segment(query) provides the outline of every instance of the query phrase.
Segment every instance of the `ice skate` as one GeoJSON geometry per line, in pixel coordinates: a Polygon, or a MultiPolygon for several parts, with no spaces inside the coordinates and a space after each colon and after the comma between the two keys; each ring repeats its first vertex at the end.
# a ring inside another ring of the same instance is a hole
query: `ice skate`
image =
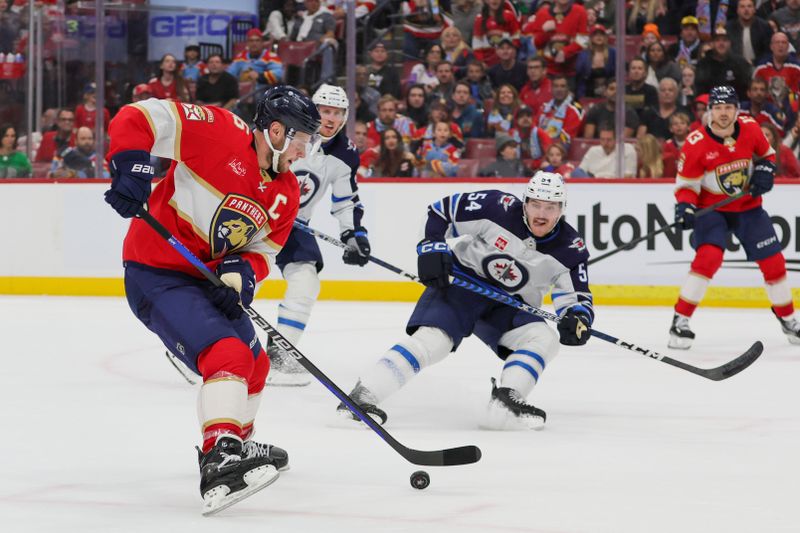
{"type": "Polygon", "coordinates": [[[492,388],[491,399],[487,408],[486,417],[481,425],[483,429],[500,430],[525,430],[532,429],[539,430],[543,428],[546,420],[546,412],[526,402],[516,390],[506,387],[497,387],[496,380],[492,378],[492,388]]]}
{"type": "MultiPolygon", "coordinates": [[[[244,459],[267,457],[272,465],[281,472],[289,470],[288,457],[288,453],[283,449],[274,445],[248,440],[243,443],[242,450],[242,455],[244,459]]],[[[201,450],[197,447],[198,455],[198,461],[202,464],[203,455],[201,450]]]]}
{"type": "Polygon", "coordinates": [[[694,332],[689,328],[689,317],[676,313],[675,312],[671,327],[669,331],[670,336],[668,344],[668,348],[688,350],[691,346],[695,336],[694,332]]]}
{"type": "MultiPolygon", "coordinates": [[[[374,420],[381,425],[384,425],[388,418],[385,412],[376,406],[377,400],[372,392],[365,388],[359,381],[349,395],[352,400],[365,412],[374,420]]],[[[361,419],[354,413],[342,402],[337,408],[337,413],[344,418],[361,422],[361,419]]]]}
{"type": "Polygon", "coordinates": [[[781,324],[782,330],[791,344],[800,345],[800,323],[794,315],[786,318],[782,318],[775,315],[781,324]]]}
{"type": "Polygon", "coordinates": [[[200,491],[204,501],[202,511],[203,516],[210,516],[244,499],[271,484],[279,477],[279,472],[267,456],[255,457],[243,457],[243,444],[238,438],[224,435],[218,437],[215,446],[206,454],[200,454],[200,470],[201,476],[200,491]]]}
{"type": "Polygon", "coordinates": [[[270,370],[266,382],[268,386],[297,387],[310,385],[312,375],[293,358],[285,353],[274,343],[270,342],[267,350],[267,354],[270,360],[270,370]]]}

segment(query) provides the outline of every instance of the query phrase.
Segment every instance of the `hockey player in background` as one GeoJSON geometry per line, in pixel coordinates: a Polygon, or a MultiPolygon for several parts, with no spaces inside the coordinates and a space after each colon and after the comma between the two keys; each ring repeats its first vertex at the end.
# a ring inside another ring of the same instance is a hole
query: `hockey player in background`
{"type": "Polygon", "coordinates": [[[791,290],[786,275],[786,262],[769,215],[762,207],[762,195],[772,189],[776,167],[774,152],[755,119],[738,113],[738,98],[734,88],[727,86],[716,86],[709,93],[709,121],[707,126],[693,131],[684,142],[678,164],[675,219],[686,229],[694,228],[691,243],[696,252],[688,278],[681,288],[670,332],[669,348],[689,349],[695,336],[689,325],[689,319],[702,299],[709,283],[721,265],[729,234],[733,233],[741,243],[748,260],[756,262],[763,275],[772,309],[789,341],[800,345],[800,322],[795,318],[791,290]],[[738,200],[696,219],[695,212],[743,191],[750,192],[738,200]]]}
{"type": "Polygon", "coordinates": [[[223,108],[152,99],[125,106],[110,124],[111,143],[108,157],[114,179],[104,198],[123,218],[133,218],[146,201],[150,213],[222,279],[224,286],[215,287],[141,219],[133,219],[123,245],[126,296],[132,311],[180,360],[204,379],[197,400],[203,448],[198,449],[204,514],[212,514],[272,483],[289,463],[286,451],[252,441],[253,425],[270,364],[243,306],[250,306],[257,284],[269,274],[269,257],[277,254],[285,243],[298,210],[299,190],[289,166],[312,150],[321,117],[312,102],[293,87],[279,86],[269,89],[257,103],[254,131],[241,119],[223,108]],[[174,160],[166,177],[151,191],[151,155],[174,160]]]}
{"type": "MultiPolygon", "coordinates": [[[[463,339],[474,333],[504,361],[498,384],[493,377],[491,395],[483,426],[492,429],[534,429],[542,427],[546,418],[545,411],[525,402],[546,366],[558,353],[559,345],[583,345],[588,341],[594,314],[587,272],[588,253],[582,238],[563,218],[567,202],[565,183],[559,174],[539,172],[528,182],[522,201],[510,194],[495,190],[455,194],[429,205],[423,239],[417,246],[419,279],[427,287],[418,302],[406,327],[408,336],[390,348],[374,366],[363,373],[349,396],[372,416],[384,424],[388,415],[376,406],[399,389],[424,368],[440,361],[457,348],[463,339]],[[539,317],[494,301],[473,292],[451,285],[450,277],[455,269],[497,287],[533,306],[541,306],[544,296],[552,290],[553,304],[560,318],[556,332],[539,317]],[[445,239],[463,236],[451,250],[445,239]]],[[[337,409],[345,416],[357,418],[341,403],[337,409]]]]}
{"type": "MultiPolygon", "coordinates": [[[[300,208],[297,219],[299,223],[308,224],[315,206],[330,187],[332,203],[331,213],[339,222],[341,239],[347,246],[342,259],[346,264],[363,266],[368,262],[370,247],[366,230],[362,225],[363,208],[359,200],[356,177],[360,161],[357,149],[343,130],[347,119],[349,104],[346,92],[340,87],[324,84],[311,97],[321,116],[320,134],[322,145],[318,151],[293,164],[292,169],[298,178],[300,189],[300,208]]],[[[286,293],[279,306],[277,328],[292,344],[297,345],[308,322],[312,309],[320,290],[319,272],[323,269],[323,258],[314,236],[295,228],[290,234],[285,246],[277,256],[277,263],[287,283],[286,293]]],[[[290,356],[286,356],[276,345],[271,345],[267,351],[271,361],[271,371],[267,384],[282,386],[303,386],[310,383],[310,373],[290,356]]]]}

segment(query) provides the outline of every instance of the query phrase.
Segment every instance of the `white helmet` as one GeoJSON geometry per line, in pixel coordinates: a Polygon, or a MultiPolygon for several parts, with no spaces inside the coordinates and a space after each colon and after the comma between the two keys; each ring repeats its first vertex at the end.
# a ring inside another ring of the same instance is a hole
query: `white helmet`
{"type": "Polygon", "coordinates": [[[318,107],[321,105],[344,109],[344,117],[341,125],[331,137],[327,137],[321,135],[323,142],[329,142],[345,126],[347,121],[349,108],[349,101],[346,92],[340,87],[328,84],[322,84],[312,97],[312,102],[318,107]]]}
{"type": "Polygon", "coordinates": [[[557,173],[538,171],[528,182],[524,195],[525,200],[530,199],[534,199],[546,201],[559,202],[562,204],[562,210],[566,210],[567,196],[565,184],[563,176],[557,173]]]}

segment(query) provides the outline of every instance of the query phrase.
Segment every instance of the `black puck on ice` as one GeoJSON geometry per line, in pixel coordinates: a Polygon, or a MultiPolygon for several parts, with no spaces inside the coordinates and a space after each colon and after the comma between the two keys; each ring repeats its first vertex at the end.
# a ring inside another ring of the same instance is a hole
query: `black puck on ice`
{"type": "Polygon", "coordinates": [[[416,471],[411,475],[410,480],[412,487],[418,490],[422,490],[428,487],[430,483],[430,477],[428,473],[424,471],[416,471]]]}

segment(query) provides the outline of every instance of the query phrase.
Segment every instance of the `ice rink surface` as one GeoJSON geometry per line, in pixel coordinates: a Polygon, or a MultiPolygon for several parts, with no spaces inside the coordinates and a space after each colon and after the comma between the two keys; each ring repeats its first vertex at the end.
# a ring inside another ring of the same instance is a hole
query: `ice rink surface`
{"type": "MultiPolygon", "coordinates": [[[[699,309],[692,324],[699,338],[691,352],[671,352],[665,348],[671,308],[598,308],[597,329],[703,367],[717,366],[744,351],[756,338],[765,342],[765,353],[749,370],[726,381],[715,383],[595,339],[583,348],[563,348],[529,399],[549,414],[542,432],[489,432],[476,427],[490,392],[489,377],[499,375],[501,362],[473,338],[442,363],[425,371],[383,405],[389,414],[388,430],[407,447],[430,450],[474,443],[484,451],[477,465],[427,469],[433,481],[426,491],[412,490],[408,478],[415,469],[368,429],[344,427],[334,412],[338,401],[316,381],[304,389],[268,388],[257,421],[257,438],[288,449],[291,467],[275,484],[215,517],[201,518],[195,449],[199,435],[195,412],[195,391],[168,364],[159,341],[134,319],[122,298],[1,297],[0,303],[3,355],[0,389],[1,419],[0,531],[7,532],[343,532],[370,531],[595,533],[800,532],[800,346],[789,346],[769,310],[699,309]]],[[[300,349],[347,392],[360,372],[400,338],[412,304],[319,302],[300,349]]],[[[255,307],[270,320],[275,317],[276,301],[257,300],[255,307]]]]}

